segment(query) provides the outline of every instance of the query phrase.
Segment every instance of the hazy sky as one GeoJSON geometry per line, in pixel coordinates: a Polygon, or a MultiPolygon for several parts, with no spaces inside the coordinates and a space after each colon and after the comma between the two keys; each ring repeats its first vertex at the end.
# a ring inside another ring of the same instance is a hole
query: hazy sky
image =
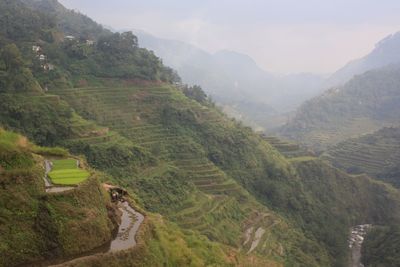
{"type": "Polygon", "coordinates": [[[78,0],[60,0],[66,7],[79,10],[102,24],[118,29],[140,29],[159,37],[185,41],[212,52],[222,49],[232,50],[250,55],[264,69],[279,73],[302,72],[316,72],[321,73],[334,71],[349,61],[367,54],[379,40],[392,33],[400,31],[400,0],[234,0],[78,0]]]}

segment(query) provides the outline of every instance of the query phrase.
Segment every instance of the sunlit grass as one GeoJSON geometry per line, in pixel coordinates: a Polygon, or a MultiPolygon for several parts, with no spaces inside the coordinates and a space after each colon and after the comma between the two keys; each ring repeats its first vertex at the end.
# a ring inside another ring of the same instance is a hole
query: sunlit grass
{"type": "Polygon", "coordinates": [[[77,169],[77,161],[74,159],[64,159],[62,160],[56,160],[52,161],[53,165],[52,164],[52,169],[53,171],[69,169],[77,169]]]}
{"type": "Polygon", "coordinates": [[[53,165],[52,170],[49,174],[50,178],[54,184],[67,185],[75,185],[85,180],[89,177],[89,172],[78,168],[76,160],[72,159],[68,159],[64,160],[56,160],[52,161],[53,165]]]}

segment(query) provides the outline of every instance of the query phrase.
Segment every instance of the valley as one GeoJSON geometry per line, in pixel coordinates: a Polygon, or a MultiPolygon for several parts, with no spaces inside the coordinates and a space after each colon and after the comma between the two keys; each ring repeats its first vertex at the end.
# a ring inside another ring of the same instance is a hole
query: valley
{"type": "Polygon", "coordinates": [[[69,10],[56,0],[0,0],[0,266],[122,266],[146,266],[353,267],[389,267],[398,265],[400,209],[399,172],[400,69],[395,60],[386,60],[397,40],[396,34],[378,47],[360,62],[367,64],[357,70],[344,68],[327,80],[336,84],[327,90],[320,75],[302,74],[277,78],[264,71],[247,55],[225,50],[211,54],[186,44],[128,32],[112,32],[76,10],[69,10]],[[252,120],[256,131],[245,123],[226,114],[227,110],[239,111],[239,117],[252,120]],[[159,50],[154,52],[140,46],[140,39],[159,50]],[[287,111],[294,112],[287,124],[281,125],[287,111]],[[168,62],[174,62],[179,73],[168,66],[168,62]],[[164,53],[165,62],[154,53],[164,53]]]}

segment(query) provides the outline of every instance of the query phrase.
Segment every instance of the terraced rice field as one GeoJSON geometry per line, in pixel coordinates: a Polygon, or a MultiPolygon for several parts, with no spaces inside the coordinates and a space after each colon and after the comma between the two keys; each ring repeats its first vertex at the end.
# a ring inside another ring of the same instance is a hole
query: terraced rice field
{"type": "Polygon", "coordinates": [[[287,158],[291,158],[308,156],[312,156],[314,154],[313,153],[302,147],[298,144],[295,143],[291,141],[285,141],[277,137],[273,136],[263,136],[261,137],[287,158]]]}
{"type": "Polygon", "coordinates": [[[74,159],[66,159],[62,160],[52,160],[52,171],[48,174],[53,184],[62,185],[76,185],[85,180],[89,177],[89,173],[85,170],[80,169],[77,165],[77,161],[74,159]]]}
{"type": "MultiPolygon", "coordinates": [[[[191,113],[199,124],[206,124],[212,128],[214,122],[220,122],[223,117],[217,112],[202,106],[194,101],[181,100],[185,97],[177,92],[172,93],[168,86],[161,87],[139,88],[84,88],[56,91],[60,96],[74,107],[80,115],[91,114],[87,119],[92,119],[98,124],[110,130],[105,135],[78,137],[75,141],[81,141],[98,144],[105,142],[113,142],[121,138],[150,153],[164,164],[173,166],[186,175],[188,180],[194,185],[195,190],[188,199],[183,202],[177,210],[167,216],[185,228],[198,231],[212,239],[224,240],[226,244],[239,245],[245,229],[239,226],[254,214],[260,213],[255,202],[241,186],[207,158],[207,154],[194,136],[178,130],[168,123],[169,115],[164,114],[168,109],[162,109],[164,102],[169,103],[176,101],[179,110],[173,110],[177,116],[186,115],[186,109],[190,109],[191,113]]],[[[152,176],[151,171],[144,174],[147,176],[152,176]]],[[[260,227],[268,227],[260,222],[260,227]]],[[[250,221],[246,226],[252,225],[250,221]]]]}
{"type": "Polygon", "coordinates": [[[341,118],[336,121],[330,121],[325,123],[325,124],[314,127],[309,127],[306,132],[298,134],[300,135],[294,138],[298,140],[298,141],[307,145],[315,148],[320,151],[324,150],[329,147],[337,144],[345,140],[359,136],[365,133],[370,133],[379,129],[386,126],[390,126],[390,123],[385,123],[379,120],[374,120],[370,118],[366,117],[355,117],[353,118],[341,118]]]}
{"type": "Polygon", "coordinates": [[[362,136],[358,138],[354,138],[338,144],[332,147],[320,157],[329,161],[334,165],[347,171],[354,173],[366,173],[372,176],[383,178],[390,170],[400,166],[400,128],[384,128],[374,133],[362,136]]]}

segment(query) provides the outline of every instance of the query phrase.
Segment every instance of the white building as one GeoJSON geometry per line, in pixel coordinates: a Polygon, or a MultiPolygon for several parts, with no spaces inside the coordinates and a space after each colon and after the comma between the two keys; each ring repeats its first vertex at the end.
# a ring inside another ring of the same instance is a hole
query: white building
{"type": "Polygon", "coordinates": [[[75,40],[75,37],[71,35],[67,35],[69,36],[65,36],[64,39],[67,40],[71,40],[69,41],[75,40]]]}
{"type": "Polygon", "coordinates": [[[41,51],[41,47],[36,45],[33,45],[32,47],[32,51],[36,52],[36,53],[41,51]]]}

